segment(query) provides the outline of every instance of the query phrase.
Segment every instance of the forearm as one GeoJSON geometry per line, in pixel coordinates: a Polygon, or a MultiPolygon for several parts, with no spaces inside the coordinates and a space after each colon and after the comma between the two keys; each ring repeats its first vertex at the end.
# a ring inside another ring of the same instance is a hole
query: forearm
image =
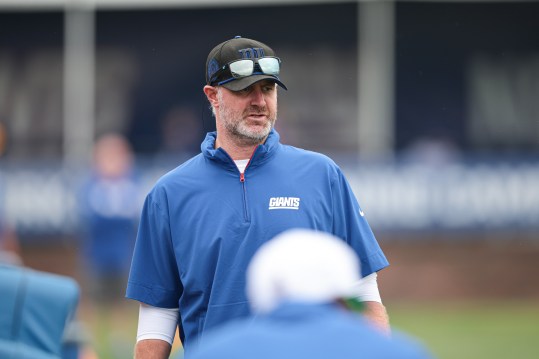
{"type": "Polygon", "coordinates": [[[373,323],[376,328],[389,335],[390,333],[390,328],[388,315],[385,307],[382,303],[371,301],[365,301],[364,304],[365,305],[364,314],[367,319],[373,323]]]}
{"type": "Polygon", "coordinates": [[[162,340],[156,339],[147,339],[138,341],[135,347],[135,359],[165,359],[169,358],[171,351],[171,345],[167,342],[162,340]]]}
{"type": "Polygon", "coordinates": [[[390,332],[389,319],[385,307],[382,303],[377,282],[377,273],[375,272],[363,278],[358,282],[356,284],[355,291],[358,299],[364,303],[364,316],[373,323],[375,327],[385,333],[389,334],[390,332]]]}
{"type": "Polygon", "coordinates": [[[178,308],[160,308],[141,303],[139,311],[139,320],[137,334],[137,343],[135,347],[135,359],[160,359],[168,358],[171,352],[171,348],[177,327],[179,312],[178,308]]]}

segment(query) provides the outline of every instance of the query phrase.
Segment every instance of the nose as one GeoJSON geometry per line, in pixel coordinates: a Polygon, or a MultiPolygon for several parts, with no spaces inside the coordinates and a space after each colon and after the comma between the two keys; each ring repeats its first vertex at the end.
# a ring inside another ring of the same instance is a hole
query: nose
{"type": "Polygon", "coordinates": [[[263,91],[261,86],[259,84],[255,84],[252,91],[250,95],[251,101],[250,101],[252,106],[253,105],[261,107],[265,106],[266,102],[265,101],[265,95],[263,91]]]}

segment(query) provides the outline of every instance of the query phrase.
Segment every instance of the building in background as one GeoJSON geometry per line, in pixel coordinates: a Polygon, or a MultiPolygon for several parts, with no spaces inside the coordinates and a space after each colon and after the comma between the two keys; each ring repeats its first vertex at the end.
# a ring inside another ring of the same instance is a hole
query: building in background
{"type": "Polygon", "coordinates": [[[98,136],[113,131],[128,137],[149,181],[196,151],[205,132],[214,128],[213,119],[201,90],[204,82],[203,67],[208,44],[238,35],[260,38],[275,44],[287,60],[282,67],[290,87],[281,93],[278,127],[283,137],[301,147],[331,154],[349,174],[375,228],[398,229],[500,227],[521,228],[533,227],[538,197],[536,166],[539,146],[539,123],[537,119],[538,30],[539,2],[345,2],[341,3],[300,1],[272,5],[234,6],[233,1],[220,7],[188,6],[186,0],[159,6],[115,5],[114,1],[62,8],[54,0],[49,7],[31,8],[0,1],[0,115],[10,132],[10,149],[2,161],[6,186],[12,186],[5,201],[6,215],[27,232],[73,232],[77,221],[71,210],[75,200],[70,191],[74,178],[88,169],[91,145],[98,136]],[[383,65],[392,73],[385,77],[365,75],[369,70],[384,71],[372,65],[381,54],[392,54],[393,60],[383,65]],[[368,22],[370,18],[392,20],[395,26],[380,29],[368,22]],[[71,104],[77,91],[90,94],[80,105],[71,104]],[[50,189],[45,195],[35,187],[46,178],[50,189]],[[439,169],[429,174],[416,168],[423,165],[439,169]],[[279,19],[278,27],[261,26],[279,19]],[[507,173],[507,181],[499,181],[499,173],[507,173]],[[455,215],[445,216],[447,203],[455,215]],[[93,61],[79,59],[84,54],[92,55],[93,61]],[[402,159],[407,166],[393,166],[402,159]],[[501,215],[504,206],[510,215],[501,215]]]}

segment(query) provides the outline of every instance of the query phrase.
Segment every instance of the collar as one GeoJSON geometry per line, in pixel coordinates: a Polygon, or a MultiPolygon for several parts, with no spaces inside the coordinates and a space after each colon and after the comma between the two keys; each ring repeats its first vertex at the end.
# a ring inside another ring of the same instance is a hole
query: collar
{"type": "MultiPolygon", "coordinates": [[[[257,146],[249,163],[249,168],[257,167],[273,156],[277,152],[280,147],[280,136],[276,130],[272,129],[267,138],[265,143],[257,146]]],[[[215,149],[214,147],[217,136],[217,131],[207,133],[205,138],[201,145],[201,151],[205,158],[222,163],[228,167],[237,170],[237,166],[232,159],[224,149],[220,148],[215,149]]]]}

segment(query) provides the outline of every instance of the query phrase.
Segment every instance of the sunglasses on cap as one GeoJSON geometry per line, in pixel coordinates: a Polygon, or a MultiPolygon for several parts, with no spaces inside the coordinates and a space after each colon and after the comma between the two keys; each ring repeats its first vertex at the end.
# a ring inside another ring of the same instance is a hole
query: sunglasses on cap
{"type": "Polygon", "coordinates": [[[281,60],[277,57],[263,57],[256,59],[242,59],[233,61],[223,66],[212,78],[211,83],[215,82],[220,74],[228,68],[233,78],[224,80],[216,84],[219,85],[231,81],[231,80],[250,76],[254,74],[260,74],[278,76],[280,71],[280,66],[281,60]]]}

